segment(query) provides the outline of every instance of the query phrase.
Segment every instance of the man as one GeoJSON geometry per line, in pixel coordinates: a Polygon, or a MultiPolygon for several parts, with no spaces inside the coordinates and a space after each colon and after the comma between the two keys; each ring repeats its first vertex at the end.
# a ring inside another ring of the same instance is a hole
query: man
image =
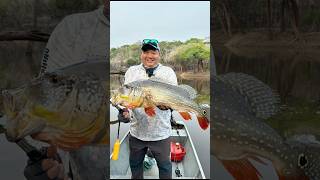
{"type": "MultiPolygon", "coordinates": [[[[106,66],[108,62],[109,42],[109,1],[105,0],[104,7],[100,7],[100,8],[91,12],[75,14],[70,15],[64,18],[56,27],[52,33],[45,49],[39,76],[46,72],[54,71],[55,69],[60,68],[83,61],[98,60],[106,61],[106,66]]],[[[55,153],[48,153],[48,159],[45,159],[38,162],[29,162],[25,169],[25,175],[28,180],[66,179],[85,180],[103,180],[109,178],[109,161],[108,156],[109,148],[106,144],[99,146],[85,146],[76,151],[66,152],[58,149],[59,158],[55,153]]]]}
{"type": "MultiPolygon", "coordinates": [[[[158,166],[160,179],[172,179],[172,167],[170,159],[170,145],[171,123],[170,124],[171,116],[171,110],[163,106],[156,108],[156,115],[152,120],[147,116],[143,108],[139,108],[132,110],[132,116],[130,128],[129,146],[130,150],[130,156],[129,161],[132,174],[132,179],[143,179],[143,163],[145,155],[149,149],[155,158],[158,166]]],[[[139,80],[145,80],[150,78],[153,76],[162,79],[168,83],[173,85],[177,85],[177,78],[175,73],[172,68],[163,65],[159,63],[160,59],[160,49],[158,41],[155,39],[144,39],[142,43],[141,64],[129,68],[125,74],[125,80],[124,84],[139,80]]],[[[128,118],[128,112],[124,112],[119,115],[119,119],[128,118]]]]}

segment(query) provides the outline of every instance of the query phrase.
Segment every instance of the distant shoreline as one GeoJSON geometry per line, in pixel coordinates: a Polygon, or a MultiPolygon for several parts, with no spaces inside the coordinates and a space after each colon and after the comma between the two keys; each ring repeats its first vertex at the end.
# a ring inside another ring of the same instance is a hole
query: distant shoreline
{"type": "Polygon", "coordinates": [[[215,31],[217,32],[213,32],[214,36],[212,42],[213,46],[217,46],[238,47],[294,47],[298,48],[305,47],[320,48],[320,32],[301,33],[299,38],[296,38],[293,33],[283,32],[285,33],[277,32],[273,32],[272,39],[268,38],[268,32],[257,32],[235,33],[230,37],[225,34],[221,32],[215,31]]]}
{"type": "Polygon", "coordinates": [[[180,78],[185,79],[210,79],[210,72],[196,72],[198,73],[190,72],[176,72],[176,73],[180,78]]]}

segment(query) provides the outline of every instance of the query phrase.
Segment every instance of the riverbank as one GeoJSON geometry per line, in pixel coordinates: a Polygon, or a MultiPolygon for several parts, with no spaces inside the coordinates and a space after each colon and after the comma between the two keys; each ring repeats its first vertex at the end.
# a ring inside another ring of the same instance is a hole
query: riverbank
{"type": "Polygon", "coordinates": [[[181,77],[180,78],[189,80],[194,79],[210,79],[210,72],[196,72],[198,73],[190,72],[176,72],[177,76],[181,77]]]}
{"type": "Polygon", "coordinates": [[[305,47],[309,47],[320,48],[320,32],[301,33],[299,38],[296,38],[294,34],[286,32],[284,33],[276,32],[272,34],[272,39],[269,39],[267,32],[258,32],[236,33],[230,37],[225,34],[221,32],[213,32],[213,46],[221,46],[221,45],[229,47],[286,47],[294,47],[298,48],[305,47]]]}

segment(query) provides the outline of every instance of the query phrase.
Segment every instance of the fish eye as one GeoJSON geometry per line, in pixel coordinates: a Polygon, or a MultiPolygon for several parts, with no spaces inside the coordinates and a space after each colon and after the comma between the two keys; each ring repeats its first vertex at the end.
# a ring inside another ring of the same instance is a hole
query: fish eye
{"type": "Polygon", "coordinates": [[[126,84],[122,86],[125,88],[130,88],[130,86],[126,84]]]}
{"type": "Polygon", "coordinates": [[[206,113],[206,110],[203,110],[203,114],[206,115],[207,111],[206,113]]]}
{"type": "Polygon", "coordinates": [[[308,163],[307,157],[303,154],[303,153],[299,155],[298,162],[298,166],[302,168],[306,167],[308,163]]]}

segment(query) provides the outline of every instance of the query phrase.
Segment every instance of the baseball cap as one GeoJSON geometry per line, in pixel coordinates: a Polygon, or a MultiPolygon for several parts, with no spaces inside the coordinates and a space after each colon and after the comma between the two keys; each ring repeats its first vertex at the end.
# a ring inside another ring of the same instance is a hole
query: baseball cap
{"type": "Polygon", "coordinates": [[[154,39],[145,39],[142,41],[142,45],[141,49],[144,51],[152,49],[150,50],[156,50],[160,51],[159,43],[158,40],[154,39]]]}

